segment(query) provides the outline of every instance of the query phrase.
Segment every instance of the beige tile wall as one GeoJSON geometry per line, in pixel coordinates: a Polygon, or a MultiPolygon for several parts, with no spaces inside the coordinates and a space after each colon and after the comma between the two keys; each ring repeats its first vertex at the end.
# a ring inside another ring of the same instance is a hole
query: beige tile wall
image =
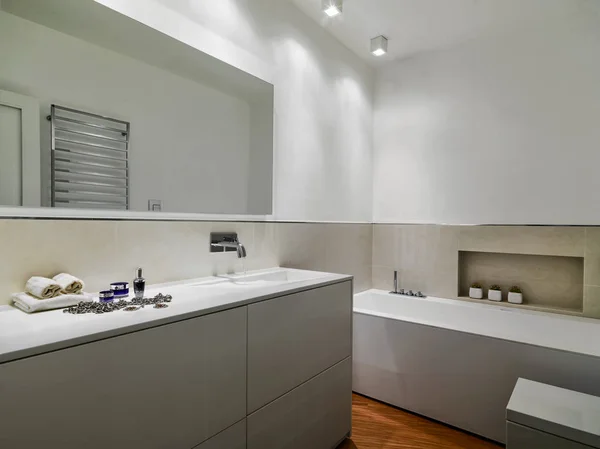
{"type": "MultiPolygon", "coordinates": [[[[523,254],[558,256],[584,257],[583,300],[583,315],[600,318],[600,228],[572,227],[490,226],[397,225],[375,224],[373,232],[373,288],[390,290],[392,283],[393,270],[399,270],[399,285],[407,289],[420,290],[430,295],[452,298],[456,298],[458,293],[459,251],[476,251],[492,253],[523,254]]],[[[573,295],[565,296],[564,304],[553,298],[553,306],[573,308],[573,295]]]]}
{"type": "Polygon", "coordinates": [[[456,298],[458,271],[458,244],[459,228],[450,226],[422,225],[374,225],[373,238],[373,284],[375,288],[391,290],[394,270],[398,270],[398,281],[400,286],[406,289],[419,290],[433,296],[456,298]]]}
{"type": "Polygon", "coordinates": [[[53,220],[0,219],[0,254],[4,257],[0,271],[0,304],[8,304],[10,293],[21,290],[26,279],[33,274],[49,276],[61,271],[68,271],[85,279],[89,290],[96,291],[117,280],[131,280],[137,265],[142,266],[149,282],[154,283],[185,279],[242,270],[242,263],[232,254],[211,255],[207,250],[210,231],[236,231],[248,249],[249,256],[245,263],[248,270],[281,266],[353,274],[355,278],[355,290],[362,291],[370,288],[391,289],[393,270],[399,270],[399,284],[406,289],[420,290],[430,295],[454,298],[458,295],[459,250],[559,256],[584,257],[583,315],[600,318],[600,228],[562,227],[491,226],[487,227],[415,225],[292,223],[252,223],[53,220]]]}
{"type": "Polygon", "coordinates": [[[281,266],[354,275],[355,292],[371,289],[372,234],[372,224],[320,224],[286,223],[267,225],[273,229],[278,236],[279,259],[281,266]]]}
{"type": "Polygon", "coordinates": [[[316,224],[188,222],[47,220],[0,220],[0,253],[3,257],[0,272],[0,304],[8,304],[11,292],[22,291],[25,281],[32,275],[51,276],[63,270],[83,278],[89,291],[97,291],[106,288],[110,282],[133,279],[136,266],[142,266],[148,282],[155,283],[191,278],[242,270],[242,264],[234,254],[210,254],[208,248],[210,231],[236,231],[248,250],[248,257],[245,263],[248,270],[281,266],[336,272],[355,275],[355,290],[360,291],[371,288],[371,266],[372,226],[368,224],[316,224]]]}

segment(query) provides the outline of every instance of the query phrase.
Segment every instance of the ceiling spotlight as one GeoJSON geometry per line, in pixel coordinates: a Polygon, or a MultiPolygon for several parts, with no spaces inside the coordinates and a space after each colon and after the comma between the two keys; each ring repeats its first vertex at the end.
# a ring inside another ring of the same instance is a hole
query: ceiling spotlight
{"type": "Polygon", "coordinates": [[[383,36],[379,36],[372,39],[371,42],[371,53],[376,56],[382,56],[386,54],[388,50],[388,39],[383,36]]]}
{"type": "Polygon", "coordinates": [[[342,13],[343,7],[343,0],[322,0],[322,8],[325,13],[330,17],[334,17],[342,13]]]}

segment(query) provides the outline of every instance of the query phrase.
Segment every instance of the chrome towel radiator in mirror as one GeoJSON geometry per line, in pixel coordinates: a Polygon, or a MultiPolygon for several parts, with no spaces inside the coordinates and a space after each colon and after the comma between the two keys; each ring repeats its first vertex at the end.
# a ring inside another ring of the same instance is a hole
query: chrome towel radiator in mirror
{"type": "Polygon", "coordinates": [[[129,192],[129,147],[130,123],[112,118],[55,105],[52,105],[49,118],[51,125],[51,207],[85,208],[130,210],[129,192]]]}

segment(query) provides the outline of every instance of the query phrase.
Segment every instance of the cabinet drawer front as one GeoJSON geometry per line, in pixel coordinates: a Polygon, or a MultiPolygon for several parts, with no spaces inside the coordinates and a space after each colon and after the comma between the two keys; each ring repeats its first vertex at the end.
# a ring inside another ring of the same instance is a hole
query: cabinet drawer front
{"type": "Polygon", "coordinates": [[[350,357],[316,377],[257,411],[248,417],[248,436],[247,449],[332,449],[351,431],[351,408],[352,402],[351,389],[352,366],[350,357]]]}
{"type": "Polygon", "coordinates": [[[344,282],[254,304],[248,307],[248,414],[284,394],[338,362],[351,355],[352,345],[352,282],[344,282]]]}
{"type": "Polygon", "coordinates": [[[246,403],[246,329],[247,311],[245,307],[96,342],[18,361],[0,365],[0,447],[19,449],[58,447],[62,449],[103,449],[112,447],[134,449],[190,449],[245,417],[246,403]]]}
{"type": "Polygon", "coordinates": [[[246,420],[244,419],[203,443],[196,447],[195,449],[246,449],[246,420]]]}
{"type": "Polygon", "coordinates": [[[590,449],[590,446],[585,445],[550,434],[517,424],[511,422],[507,422],[507,449],[590,449]]]}

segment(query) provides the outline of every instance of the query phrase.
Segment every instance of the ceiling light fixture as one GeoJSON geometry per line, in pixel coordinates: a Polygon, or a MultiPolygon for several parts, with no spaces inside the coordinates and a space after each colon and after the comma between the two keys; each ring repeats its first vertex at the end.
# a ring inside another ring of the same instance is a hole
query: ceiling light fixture
{"type": "Polygon", "coordinates": [[[371,39],[371,53],[376,56],[382,56],[386,54],[388,50],[388,39],[383,36],[378,36],[378,37],[371,39]]]}
{"type": "Polygon", "coordinates": [[[341,14],[343,9],[343,0],[322,0],[322,8],[325,13],[330,17],[334,17],[341,14]]]}

